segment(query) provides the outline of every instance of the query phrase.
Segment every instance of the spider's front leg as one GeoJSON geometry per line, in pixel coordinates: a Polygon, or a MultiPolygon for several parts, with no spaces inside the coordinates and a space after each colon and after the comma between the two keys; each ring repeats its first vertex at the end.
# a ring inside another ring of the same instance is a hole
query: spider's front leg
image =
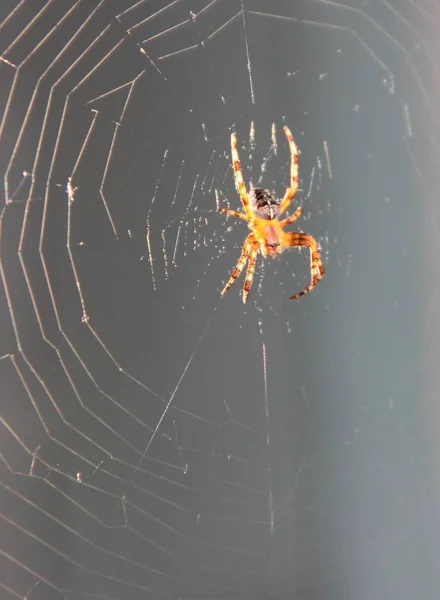
{"type": "Polygon", "coordinates": [[[307,246],[310,250],[311,272],[311,283],[302,291],[290,297],[290,299],[296,299],[310,292],[319,282],[323,277],[325,273],[325,269],[320,256],[318,244],[313,236],[303,233],[292,232],[292,233],[285,233],[284,244],[287,247],[302,247],[307,246]]]}
{"type": "Polygon", "coordinates": [[[256,260],[260,245],[258,242],[254,242],[250,251],[248,267],[246,275],[245,283],[243,289],[243,303],[247,303],[248,294],[250,289],[252,285],[255,268],[256,260]]]}
{"type": "Polygon", "coordinates": [[[251,234],[249,234],[244,243],[241,255],[233,272],[232,273],[228,282],[225,286],[221,293],[223,295],[227,293],[234,283],[235,281],[242,271],[244,267],[249,254],[253,245],[256,241],[255,236],[252,232],[251,234]]]}

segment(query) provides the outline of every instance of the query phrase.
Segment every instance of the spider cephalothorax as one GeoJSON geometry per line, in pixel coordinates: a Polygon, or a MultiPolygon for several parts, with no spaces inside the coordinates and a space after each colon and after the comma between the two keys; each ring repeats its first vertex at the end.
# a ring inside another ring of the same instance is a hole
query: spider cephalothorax
{"type": "Polygon", "coordinates": [[[320,256],[318,244],[312,235],[299,232],[285,232],[284,228],[298,219],[303,212],[303,208],[298,208],[294,214],[280,221],[277,218],[286,211],[298,189],[298,151],[289,128],[285,126],[284,131],[288,140],[291,154],[290,169],[291,184],[281,201],[275,199],[265,189],[252,187],[248,195],[243,179],[237,147],[237,138],[235,133],[231,133],[231,151],[236,185],[242,201],[244,212],[218,207],[219,211],[246,221],[251,231],[245,241],[240,258],[229,280],[222,291],[222,296],[229,290],[243,269],[248,259],[249,262],[243,292],[243,302],[247,302],[248,293],[252,284],[257,254],[268,255],[274,258],[283,252],[285,248],[306,246],[310,249],[311,271],[311,283],[302,291],[292,296],[291,299],[295,299],[306,294],[314,288],[326,273],[320,256]]]}
{"type": "Polygon", "coordinates": [[[270,220],[277,219],[280,213],[281,205],[281,201],[273,198],[273,197],[268,191],[261,188],[251,188],[249,196],[251,207],[256,217],[263,219],[270,220]]]}

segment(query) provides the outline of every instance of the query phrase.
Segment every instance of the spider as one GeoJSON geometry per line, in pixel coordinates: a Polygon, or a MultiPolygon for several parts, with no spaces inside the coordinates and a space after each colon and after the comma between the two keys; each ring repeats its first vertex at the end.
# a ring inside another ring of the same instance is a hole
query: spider
{"type": "Polygon", "coordinates": [[[264,189],[252,187],[248,195],[243,179],[237,147],[237,136],[233,132],[231,136],[231,151],[235,183],[243,205],[244,212],[227,209],[218,206],[217,211],[242,219],[246,221],[252,233],[248,235],[244,243],[241,255],[231,276],[221,293],[226,294],[242,271],[248,259],[249,261],[243,291],[243,302],[246,303],[253,279],[257,254],[261,253],[263,257],[270,256],[274,258],[282,253],[286,248],[306,246],[310,249],[311,273],[311,283],[302,291],[291,296],[290,299],[296,299],[310,292],[324,276],[325,270],[321,259],[317,242],[311,235],[297,232],[285,232],[284,228],[298,219],[303,212],[301,207],[297,209],[295,213],[280,221],[279,217],[287,210],[298,189],[298,150],[289,128],[285,125],[283,128],[289,144],[291,157],[290,164],[290,172],[291,184],[287,189],[282,200],[275,199],[264,189]]]}

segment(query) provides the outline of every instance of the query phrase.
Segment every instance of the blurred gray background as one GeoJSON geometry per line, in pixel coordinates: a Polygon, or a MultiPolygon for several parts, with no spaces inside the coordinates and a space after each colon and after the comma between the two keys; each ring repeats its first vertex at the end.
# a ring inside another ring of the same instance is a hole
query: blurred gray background
{"type": "Polygon", "coordinates": [[[377,0],[229,1],[225,0],[2,1],[0,38],[2,210],[0,220],[1,299],[0,310],[1,501],[1,599],[250,599],[438,599],[440,592],[440,506],[438,266],[439,215],[439,3],[377,0]],[[319,241],[327,273],[317,288],[296,302],[288,298],[309,283],[309,259],[306,251],[290,250],[274,261],[260,258],[247,306],[241,302],[242,276],[224,298],[219,295],[239,256],[247,224],[216,212],[216,190],[221,205],[240,209],[230,165],[230,133],[236,130],[245,180],[282,196],[289,183],[289,150],[281,128],[288,124],[300,149],[300,188],[289,213],[303,205],[305,215],[289,229],[310,233],[319,241]]]}

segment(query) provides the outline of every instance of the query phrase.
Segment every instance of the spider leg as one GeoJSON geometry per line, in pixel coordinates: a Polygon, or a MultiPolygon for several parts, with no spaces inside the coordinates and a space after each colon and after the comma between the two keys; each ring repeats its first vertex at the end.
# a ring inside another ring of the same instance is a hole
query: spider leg
{"type": "Polygon", "coordinates": [[[310,292],[319,282],[323,278],[325,271],[320,255],[318,245],[314,237],[308,234],[293,232],[289,233],[286,233],[284,239],[284,245],[287,247],[302,247],[307,246],[310,250],[311,272],[311,283],[302,291],[290,297],[290,299],[296,299],[310,292]]]}
{"type": "Polygon", "coordinates": [[[295,213],[283,220],[279,222],[281,226],[284,227],[294,222],[300,217],[303,212],[303,208],[301,207],[295,211],[295,213]]]}
{"type": "Polygon", "coordinates": [[[236,211],[220,207],[217,208],[218,211],[228,215],[236,217],[244,220],[247,221],[249,220],[247,216],[243,213],[236,211]]]}
{"type": "Polygon", "coordinates": [[[245,212],[248,218],[253,220],[254,218],[245,185],[243,179],[241,168],[240,161],[237,148],[237,137],[235,133],[231,133],[231,150],[232,160],[234,171],[234,175],[236,183],[237,188],[239,192],[245,212]]]}
{"type": "Polygon", "coordinates": [[[216,199],[217,211],[220,212],[224,213],[231,216],[235,216],[236,217],[247,221],[249,220],[247,216],[243,213],[239,211],[235,211],[227,208],[220,207],[220,200],[217,189],[215,191],[216,199]]]}
{"type": "Polygon", "coordinates": [[[242,271],[244,267],[249,254],[251,250],[252,246],[255,241],[255,237],[253,233],[249,234],[244,243],[241,255],[234,270],[231,275],[229,280],[223,289],[221,295],[226,294],[242,271]]]}
{"type": "Polygon", "coordinates": [[[294,141],[292,134],[290,130],[286,125],[283,128],[289,143],[291,157],[290,166],[290,172],[291,186],[287,189],[281,204],[280,214],[283,214],[287,209],[296,193],[298,189],[298,149],[294,141]]]}
{"type": "Polygon", "coordinates": [[[247,303],[248,294],[250,289],[252,285],[254,275],[256,260],[259,249],[259,242],[254,242],[249,255],[249,261],[243,291],[243,303],[247,303]]]}

